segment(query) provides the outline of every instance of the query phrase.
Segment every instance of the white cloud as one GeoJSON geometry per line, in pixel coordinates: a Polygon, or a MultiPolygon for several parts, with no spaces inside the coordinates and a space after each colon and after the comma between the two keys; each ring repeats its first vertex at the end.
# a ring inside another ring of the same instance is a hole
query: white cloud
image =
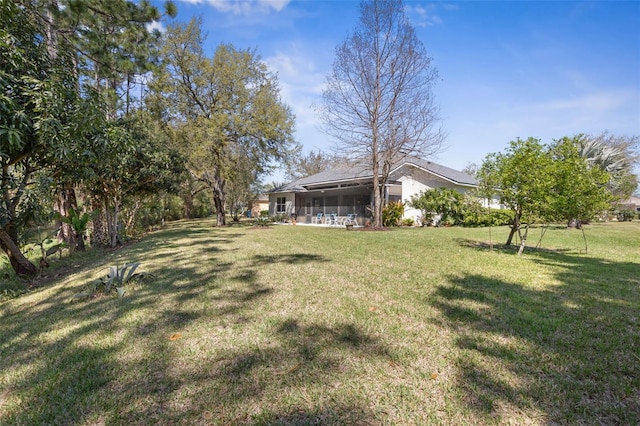
{"type": "Polygon", "coordinates": [[[157,30],[161,32],[162,33],[166,32],[166,27],[161,22],[157,21],[153,21],[152,23],[146,25],[146,27],[147,31],[151,32],[155,30],[157,30]]]}
{"type": "Polygon", "coordinates": [[[429,4],[425,6],[421,5],[411,6],[413,5],[405,5],[405,12],[412,22],[416,27],[426,27],[443,24],[442,18],[435,14],[437,6],[434,4],[429,4]]]}
{"type": "Polygon", "coordinates": [[[284,9],[291,0],[180,0],[184,2],[194,4],[200,4],[204,3],[209,4],[218,10],[225,13],[231,13],[237,15],[249,15],[259,13],[267,13],[273,10],[274,11],[278,12],[284,9]]]}
{"type": "Polygon", "coordinates": [[[584,115],[613,113],[627,105],[630,105],[638,99],[638,93],[634,93],[634,89],[616,89],[616,90],[593,92],[570,98],[560,99],[555,99],[532,105],[533,109],[538,111],[559,112],[566,111],[584,115]]]}
{"type": "Polygon", "coordinates": [[[321,102],[321,95],[325,84],[326,70],[319,68],[318,63],[325,63],[321,59],[311,53],[313,49],[308,49],[293,43],[287,51],[280,50],[270,57],[264,59],[270,69],[278,74],[282,98],[285,103],[290,106],[296,117],[296,137],[307,149],[326,149],[326,137],[319,132],[318,128],[320,121],[313,107],[321,102]]]}

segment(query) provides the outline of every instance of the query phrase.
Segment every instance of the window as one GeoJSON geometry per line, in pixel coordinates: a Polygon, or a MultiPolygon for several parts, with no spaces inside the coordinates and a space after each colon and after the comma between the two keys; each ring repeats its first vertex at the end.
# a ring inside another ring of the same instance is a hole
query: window
{"type": "Polygon", "coordinates": [[[286,211],[286,197],[277,197],[276,202],[276,213],[285,213],[286,211]]]}

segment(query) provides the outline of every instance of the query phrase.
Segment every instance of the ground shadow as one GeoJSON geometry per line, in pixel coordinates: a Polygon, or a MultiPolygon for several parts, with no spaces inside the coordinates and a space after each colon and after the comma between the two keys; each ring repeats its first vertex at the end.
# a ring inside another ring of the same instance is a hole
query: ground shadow
{"type": "Polygon", "coordinates": [[[510,412],[538,413],[545,424],[640,424],[640,418],[640,320],[640,277],[638,264],[568,255],[547,250],[529,251],[538,263],[550,265],[561,285],[538,290],[521,284],[474,274],[449,277],[448,284],[439,286],[433,299],[429,302],[443,314],[444,325],[454,330],[460,354],[455,361],[457,369],[457,384],[466,402],[490,423],[500,418],[501,410],[510,406],[510,412]]]}
{"type": "MultiPolygon", "coordinates": [[[[232,250],[229,244],[241,234],[178,223],[177,228],[163,229],[121,251],[109,253],[101,259],[74,271],[79,276],[89,276],[92,270],[101,270],[124,259],[144,258],[145,254],[159,252],[160,266],[152,270],[156,280],[138,284],[124,299],[102,295],[83,302],[68,303],[69,296],[82,288],[82,283],[59,287],[52,292],[45,288],[35,289],[31,297],[47,290],[49,295],[32,304],[3,305],[1,313],[0,369],[14,372],[9,380],[0,382],[0,424],[121,424],[182,423],[185,415],[205,418],[216,409],[222,410],[213,418],[215,423],[224,418],[225,404],[246,404],[253,385],[243,386],[244,378],[254,374],[253,365],[273,368],[289,355],[307,353],[300,362],[314,360],[329,363],[330,359],[323,354],[341,344],[357,349],[376,345],[356,329],[345,325],[334,329],[311,325],[300,328],[303,334],[313,336],[298,344],[284,332],[274,331],[282,345],[262,351],[257,355],[252,351],[229,351],[207,369],[198,363],[186,368],[191,376],[176,376],[173,372],[179,359],[173,340],[181,337],[189,327],[215,323],[220,327],[235,326],[255,319],[254,307],[278,290],[260,283],[257,272],[266,265],[280,262],[298,264],[327,261],[323,256],[295,253],[283,255],[249,257],[238,263],[221,261],[220,253],[232,250]],[[194,383],[211,393],[195,392],[190,406],[176,406],[171,398],[185,389],[193,389],[194,383]],[[206,261],[204,265],[187,262],[194,253],[200,253],[206,261]],[[189,253],[181,252],[177,238],[190,240],[189,253]],[[229,276],[234,285],[222,288],[217,276],[229,276]],[[219,401],[212,404],[210,395],[215,395],[219,401]],[[200,303],[198,297],[210,303],[200,303]]],[[[241,422],[263,424],[304,424],[320,419],[367,417],[364,410],[350,401],[342,401],[334,407],[266,412],[260,417],[233,418],[241,422]]],[[[266,378],[259,377],[261,385],[287,388],[295,384],[287,374],[273,384],[266,378]]],[[[313,370],[312,377],[318,381],[323,377],[321,370],[313,370]]],[[[299,371],[307,371],[302,364],[299,371]]]]}

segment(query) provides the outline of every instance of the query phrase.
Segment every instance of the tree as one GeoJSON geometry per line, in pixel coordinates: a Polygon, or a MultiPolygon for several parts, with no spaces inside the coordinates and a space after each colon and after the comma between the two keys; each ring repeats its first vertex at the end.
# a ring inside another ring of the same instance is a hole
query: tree
{"type": "Polygon", "coordinates": [[[220,44],[212,58],[207,58],[202,50],[203,38],[200,31],[200,20],[192,20],[186,25],[180,24],[169,26],[163,42],[162,51],[166,66],[157,72],[151,85],[154,94],[148,99],[151,108],[168,126],[173,127],[182,152],[186,155],[191,173],[207,185],[213,194],[218,226],[226,224],[228,182],[246,171],[256,178],[269,170],[273,162],[287,157],[296,147],[292,134],[294,118],[290,110],[280,99],[277,77],[269,72],[259,56],[252,50],[239,50],[228,44],[220,44]]]}
{"type": "Polygon", "coordinates": [[[585,244],[585,253],[588,249],[587,242],[582,223],[589,221],[599,213],[607,209],[611,204],[613,197],[607,185],[611,180],[611,176],[608,172],[594,164],[590,164],[586,159],[581,156],[580,149],[582,136],[578,135],[572,138],[566,137],[555,141],[550,148],[553,164],[552,210],[556,218],[565,220],[569,226],[572,222],[576,222],[576,227],[582,230],[585,244]]]}
{"type": "Polygon", "coordinates": [[[292,180],[296,180],[316,174],[326,170],[340,160],[319,150],[317,152],[312,150],[306,155],[294,156],[291,162],[288,166],[287,177],[292,180]]]}
{"type": "Polygon", "coordinates": [[[479,173],[482,185],[498,188],[502,203],[508,206],[514,213],[514,219],[505,245],[511,245],[514,236],[517,232],[521,242],[519,254],[525,249],[529,226],[537,219],[546,218],[551,214],[553,179],[552,160],[546,148],[538,139],[529,138],[525,140],[519,139],[512,141],[506,153],[497,153],[489,154],[485,159],[479,173]],[[526,219],[524,234],[522,231],[523,219],[526,219]]]}
{"type": "Polygon", "coordinates": [[[605,210],[610,206],[613,196],[607,185],[611,180],[611,174],[597,165],[589,162],[582,156],[580,149],[584,139],[579,135],[572,138],[564,137],[555,141],[550,148],[553,161],[553,198],[552,196],[553,209],[558,219],[562,219],[568,222],[577,221],[577,227],[581,227],[581,223],[589,221],[599,213],[605,210]]]}
{"type": "Polygon", "coordinates": [[[629,198],[638,187],[638,178],[633,172],[633,168],[640,160],[638,150],[640,142],[640,137],[616,136],[604,132],[597,136],[583,135],[578,135],[574,138],[580,155],[590,166],[596,166],[609,174],[609,180],[607,186],[615,200],[623,200],[629,198]]]}
{"type": "Polygon", "coordinates": [[[85,169],[89,173],[82,179],[102,207],[108,239],[104,244],[113,248],[120,242],[121,234],[120,226],[122,205],[131,197],[148,195],[163,191],[177,192],[178,183],[177,181],[183,170],[184,160],[168,145],[165,133],[156,129],[157,123],[153,122],[148,114],[141,112],[137,114],[131,114],[125,119],[105,122],[106,127],[98,132],[88,155],[88,160],[93,166],[85,169]]]}
{"type": "MultiPolygon", "coordinates": [[[[76,96],[96,100],[104,119],[112,121],[133,111],[134,100],[133,91],[134,83],[157,63],[157,50],[155,45],[160,33],[148,31],[147,25],[161,17],[159,10],[148,1],[116,0],[18,0],[33,13],[33,19],[43,28],[42,37],[50,57],[55,59],[60,53],[68,56],[72,62],[69,72],[75,79],[76,96]]],[[[85,170],[80,170],[87,144],[83,134],[70,138],[80,149],[70,149],[67,164],[60,162],[58,172],[54,175],[57,197],[55,208],[61,217],[68,217],[71,211],[77,211],[76,190],[85,170]]],[[[70,225],[61,221],[59,237],[74,247],[78,242],[74,241],[74,233],[70,225]]],[[[102,235],[107,232],[101,225],[100,215],[93,222],[94,235],[98,241],[106,240],[102,235]]],[[[165,3],[165,12],[171,16],[175,15],[175,6],[169,1],[165,3]]],[[[92,199],[94,211],[102,209],[101,197],[92,199]]],[[[95,128],[108,129],[106,125],[96,124],[88,127],[94,130],[88,137],[96,137],[95,128]]],[[[75,126],[82,132],[87,129],[81,126],[75,126]]]]}
{"type": "Polygon", "coordinates": [[[75,93],[76,82],[72,68],[71,58],[62,51],[53,58],[45,41],[45,30],[36,17],[35,9],[29,5],[19,6],[9,1],[0,1],[0,164],[1,168],[0,189],[2,196],[0,204],[0,246],[7,255],[15,272],[29,276],[35,275],[38,269],[24,257],[19,248],[18,231],[26,225],[26,219],[29,215],[29,194],[37,179],[44,173],[51,173],[56,163],[68,157],[70,143],[83,111],[75,93]]]}
{"type": "Polygon", "coordinates": [[[480,171],[481,186],[486,194],[489,188],[494,188],[500,193],[501,201],[514,212],[514,218],[506,244],[510,246],[513,237],[517,231],[521,241],[519,255],[525,248],[529,225],[538,220],[546,223],[559,220],[570,221],[574,219],[581,221],[587,221],[609,206],[613,196],[607,186],[611,179],[611,174],[582,156],[581,147],[584,140],[582,134],[571,138],[565,137],[555,141],[549,146],[542,145],[539,140],[533,138],[512,141],[506,153],[495,153],[487,156],[480,171]],[[524,233],[521,231],[524,223],[524,233]]]}
{"type": "Polygon", "coordinates": [[[461,171],[475,178],[478,178],[481,166],[474,162],[470,163],[468,163],[461,171]]]}
{"type": "Polygon", "coordinates": [[[332,70],[328,76],[321,114],[327,133],[341,142],[340,151],[351,158],[366,162],[371,168],[373,176],[374,200],[373,218],[375,227],[382,227],[382,209],[385,185],[388,179],[392,164],[409,155],[428,156],[438,151],[442,141],[442,133],[436,127],[438,111],[434,103],[432,89],[438,75],[424,46],[417,37],[404,12],[402,0],[373,0],[362,2],[360,6],[360,20],[353,33],[337,48],[332,70]]]}

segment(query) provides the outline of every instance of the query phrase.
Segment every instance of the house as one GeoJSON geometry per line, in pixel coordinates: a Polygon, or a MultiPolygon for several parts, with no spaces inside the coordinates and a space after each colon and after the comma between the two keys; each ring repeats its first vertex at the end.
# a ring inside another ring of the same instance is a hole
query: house
{"type": "Polygon", "coordinates": [[[628,199],[620,202],[617,205],[618,209],[623,210],[623,209],[630,210],[634,211],[635,213],[640,214],[640,197],[633,196],[628,199]]]}
{"type": "MultiPolygon", "coordinates": [[[[373,200],[372,170],[361,164],[351,164],[336,167],[317,174],[294,181],[274,190],[269,193],[269,211],[271,215],[283,214],[287,216],[296,215],[298,223],[313,223],[319,212],[325,215],[333,213],[339,216],[345,216],[349,214],[356,214],[360,225],[371,216],[373,200]]],[[[411,197],[431,188],[453,188],[463,193],[477,187],[478,181],[468,174],[425,160],[414,157],[408,157],[392,165],[388,181],[385,186],[384,195],[385,202],[401,201],[406,202],[410,201],[411,197]]],[[[418,220],[421,211],[406,206],[404,217],[418,220]]]]}
{"type": "Polygon", "coordinates": [[[269,196],[266,194],[260,194],[256,199],[249,201],[248,205],[248,209],[250,213],[250,217],[256,217],[260,216],[261,211],[265,211],[269,209],[269,196]]]}

